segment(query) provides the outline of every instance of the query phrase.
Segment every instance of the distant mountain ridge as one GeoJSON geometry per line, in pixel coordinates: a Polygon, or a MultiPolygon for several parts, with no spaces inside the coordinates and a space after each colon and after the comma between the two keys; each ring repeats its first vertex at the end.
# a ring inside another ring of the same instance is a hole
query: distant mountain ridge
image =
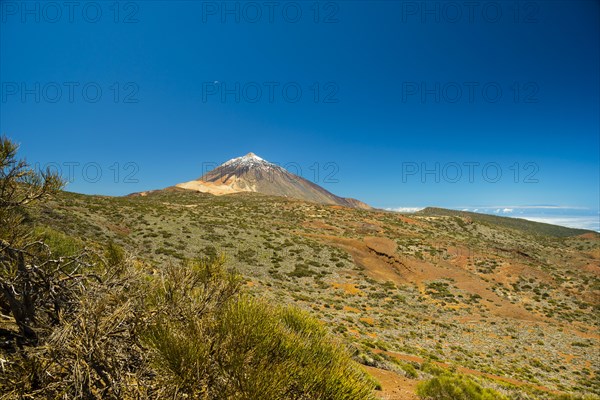
{"type": "Polygon", "coordinates": [[[318,185],[288,171],[282,167],[266,160],[253,153],[249,153],[244,156],[232,159],[224,163],[195,180],[178,184],[174,187],[217,195],[222,195],[243,192],[254,192],[269,195],[285,197],[326,204],[331,204],[354,208],[370,209],[370,206],[356,199],[340,197],[330,192],[318,185]]]}
{"type": "Polygon", "coordinates": [[[534,234],[539,234],[558,237],[569,237],[586,234],[598,235],[598,233],[590,230],[566,227],[547,223],[532,221],[520,218],[492,215],[466,211],[462,211],[433,207],[428,207],[415,213],[416,215],[431,216],[452,216],[465,218],[469,218],[480,223],[486,223],[498,225],[517,230],[534,234]]]}

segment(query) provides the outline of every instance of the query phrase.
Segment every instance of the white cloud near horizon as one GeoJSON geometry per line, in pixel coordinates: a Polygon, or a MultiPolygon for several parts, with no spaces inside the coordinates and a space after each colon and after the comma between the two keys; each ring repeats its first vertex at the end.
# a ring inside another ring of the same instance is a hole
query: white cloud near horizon
{"type": "Polygon", "coordinates": [[[549,216],[544,217],[534,216],[518,216],[521,218],[532,221],[545,223],[579,229],[585,229],[600,232],[600,222],[598,217],[575,216],[571,217],[549,216]]]}
{"type": "MultiPolygon", "coordinates": [[[[571,206],[549,205],[533,205],[529,206],[525,205],[520,206],[510,205],[492,205],[490,206],[476,206],[482,209],[502,209],[509,210],[515,211],[513,210],[530,209],[539,209],[562,210],[591,210],[587,207],[571,206]]],[[[469,210],[475,206],[469,206],[467,207],[461,207],[465,210],[469,210]]],[[[512,212],[508,211],[506,212],[512,212]]]]}
{"type": "Polygon", "coordinates": [[[398,207],[394,208],[385,208],[385,210],[390,211],[392,211],[404,213],[410,213],[419,211],[424,209],[426,207],[398,207]]]}

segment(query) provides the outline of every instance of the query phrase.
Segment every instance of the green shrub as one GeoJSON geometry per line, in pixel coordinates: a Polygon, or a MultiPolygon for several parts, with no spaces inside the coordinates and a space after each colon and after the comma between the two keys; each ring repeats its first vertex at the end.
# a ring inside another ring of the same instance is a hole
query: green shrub
{"type": "Polygon", "coordinates": [[[406,363],[402,363],[400,366],[401,368],[405,373],[408,378],[413,379],[419,378],[418,377],[418,373],[414,366],[412,364],[406,363]]]}
{"type": "Polygon", "coordinates": [[[316,272],[312,271],[309,266],[305,264],[296,264],[294,270],[288,273],[287,275],[291,277],[301,278],[316,275],[316,272]]]}
{"type": "Polygon", "coordinates": [[[48,227],[39,227],[34,230],[34,236],[46,244],[52,251],[55,257],[73,257],[81,253],[84,248],[82,241],[55,230],[48,227]]]}
{"type": "Polygon", "coordinates": [[[465,376],[457,374],[453,374],[446,372],[435,377],[427,381],[421,382],[417,387],[417,393],[421,398],[429,400],[509,400],[507,397],[495,390],[487,388],[483,388],[480,384],[465,376]]]}
{"type": "Polygon", "coordinates": [[[104,255],[106,259],[107,265],[111,266],[120,270],[125,267],[125,253],[124,249],[120,246],[111,241],[107,246],[104,255]]]}
{"type": "Polygon", "coordinates": [[[423,364],[421,370],[422,368],[423,372],[427,373],[431,375],[438,376],[448,372],[447,370],[430,361],[428,361],[423,364]]]}
{"type": "Polygon", "coordinates": [[[162,311],[143,333],[144,343],[152,349],[153,366],[160,372],[161,386],[160,397],[171,398],[178,394],[193,398],[220,399],[370,399],[375,385],[352,359],[341,344],[331,338],[324,327],[306,313],[291,307],[275,307],[260,300],[236,295],[237,277],[223,270],[222,264],[204,264],[171,268],[149,294],[151,305],[162,311]]]}

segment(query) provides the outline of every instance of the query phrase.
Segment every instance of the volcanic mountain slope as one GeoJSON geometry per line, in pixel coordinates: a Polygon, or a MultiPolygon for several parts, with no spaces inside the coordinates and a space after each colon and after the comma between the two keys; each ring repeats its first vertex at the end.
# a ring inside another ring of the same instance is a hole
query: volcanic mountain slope
{"type": "Polygon", "coordinates": [[[385,400],[406,400],[416,384],[430,378],[430,364],[448,367],[485,381],[492,387],[501,388],[512,399],[556,400],[553,393],[574,393],[581,397],[560,397],[564,399],[597,399],[600,394],[600,329],[597,316],[600,311],[600,234],[583,231],[500,217],[496,218],[441,209],[428,209],[416,214],[402,214],[379,210],[363,210],[243,191],[225,196],[215,196],[190,189],[155,191],[144,196],[112,198],[61,193],[31,216],[40,229],[52,229],[83,240],[113,242],[157,267],[182,260],[225,254],[228,265],[246,277],[248,293],[276,304],[292,304],[308,311],[322,322],[355,352],[357,361],[377,368],[368,370],[381,380],[385,400]],[[394,382],[405,385],[394,390],[394,382]]]}
{"type": "Polygon", "coordinates": [[[292,198],[325,204],[332,204],[355,208],[370,209],[368,205],[355,199],[339,197],[326,190],[318,185],[298,176],[275,164],[267,161],[251,152],[244,156],[232,159],[207,173],[197,180],[175,185],[179,188],[220,195],[242,192],[255,192],[268,195],[292,198]]]}

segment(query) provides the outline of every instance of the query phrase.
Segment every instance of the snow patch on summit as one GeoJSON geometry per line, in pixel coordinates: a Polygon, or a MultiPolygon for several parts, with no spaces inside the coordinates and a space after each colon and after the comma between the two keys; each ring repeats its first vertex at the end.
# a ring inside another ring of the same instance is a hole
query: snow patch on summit
{"type": "Polygon", "coordinates": [[[232,160],[227,161],[220,166],[225,167],[232,166],[237,167],[260,167],[273,168],[278,166],[262,158],[251,152],[244,156],[231,159],[232,160]]]}
{"type": "Polygon", "coordinates": [[[231,159],[222,164],[222,166],[226,166],[236,164],[244,164],[259,163],[266,162],[265,160],[251,152],[244,156],[231,159]]]}

